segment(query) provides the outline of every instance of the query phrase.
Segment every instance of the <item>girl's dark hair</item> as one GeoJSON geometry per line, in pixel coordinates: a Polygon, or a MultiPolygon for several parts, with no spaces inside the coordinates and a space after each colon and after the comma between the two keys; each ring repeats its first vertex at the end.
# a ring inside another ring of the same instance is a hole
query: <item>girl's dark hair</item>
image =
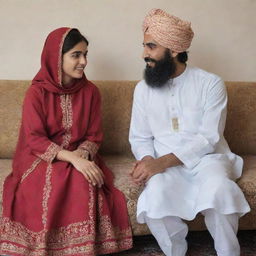
{"type": "Polygon", "coordinates": [[[62,49],[62,54],[64,54],[74,47],[74,46],[82,41],[84,41],[87,45],[88,47],[89,43],[88,40],[80,33],[78,29],[72,29],[67,35],[64,41],[62,49]]]}
{"type": "Polygon", "coordinates": [[[182,63],[186,63],[188,59],[188,55],[186,51],[184,52],[182,52],[177,55],[178,61],[182,63]]]}

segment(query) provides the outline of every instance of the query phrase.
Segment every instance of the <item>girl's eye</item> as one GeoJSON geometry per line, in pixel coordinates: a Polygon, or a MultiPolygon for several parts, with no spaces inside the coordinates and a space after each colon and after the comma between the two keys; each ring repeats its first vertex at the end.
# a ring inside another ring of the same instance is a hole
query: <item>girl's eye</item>
{"type": "Polygon", "coordinates": [[[73,54],[72,57],[77,58],[79,58],[79,55],[81,54],[75,53],[77,54],[73,54]]]}

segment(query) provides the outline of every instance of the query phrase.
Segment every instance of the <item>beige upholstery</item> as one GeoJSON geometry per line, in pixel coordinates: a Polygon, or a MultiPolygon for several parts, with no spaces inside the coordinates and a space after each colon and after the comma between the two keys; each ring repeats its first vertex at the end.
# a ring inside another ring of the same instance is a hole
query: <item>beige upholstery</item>
{"type": "MultiPolygon", "coordinates": [[[[104,135],[104,141],[101,148],[101,152],[107,164],[115,175],[115,183],[118,188],[123,191],[127,199],[127,204],[134,235],[142,235],[150,233],[145,225],[141,225],[136,222],[136,204],[140,189],[129,178],[128,172],[132,167],[134,160],[131,153],[128,139],[128,135],[131,111],[133,91],[136,83],[135,81],[95,81],[101,92],[103,103],[102,107],[104,135]]],[[[250,213],[241,218],[239,229],[256,229],[256,120],[255,116],[256,110],[256,83],[227,82],[229,101],[227,123],[225,135],[233,152],[242,155],[245,161],[244,171],[242,177],[238,182],[244,193],[252,209],[250,213]]],[[[11,170],[11,159],[13,156],[17,139],[21,113],[22,100],[30,81],[12,81],[0,80],[0,184],[2,184],[4,178],[11,170]]],[[[205,229],[201,215],[199,216],[189,224],[191,230],[200,230],[205,229]]]]}

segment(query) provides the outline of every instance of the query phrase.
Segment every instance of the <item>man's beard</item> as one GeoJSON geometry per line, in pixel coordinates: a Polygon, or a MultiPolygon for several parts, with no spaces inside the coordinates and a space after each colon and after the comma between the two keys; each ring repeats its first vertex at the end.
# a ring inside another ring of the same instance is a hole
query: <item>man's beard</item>
{"type": "Polygon", "coordinates": [[[174,74],[176,70],[176,65],[173,58],[170,53],[168,49],[167,48],[164,56],[161,60],[157,61],[153,59],[145,57],[145,62],[149,62],[150,61],[155,63],[155,67],[149,67],[151,66],[147,65],[144,71],[144,78],[147,84],[151,87],[159,88],[163,86],[174,74]]]}

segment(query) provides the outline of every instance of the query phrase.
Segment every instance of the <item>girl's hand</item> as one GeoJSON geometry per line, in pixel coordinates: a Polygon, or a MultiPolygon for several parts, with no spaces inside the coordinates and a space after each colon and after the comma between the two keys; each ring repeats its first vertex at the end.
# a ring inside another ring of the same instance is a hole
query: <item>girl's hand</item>
{"type": "Polygon", "coordinates": [[[100,187],[104,184],[104,175],[101,169],[96,165],[94,161],[90,161],[86,159],[79,157],[75,157],[71,162],[76,169],[84,175],[84,176],[88,181],[90,183],[95,186],[96,184],[99,188],[100,187]]]}
{"type": "Polygon", "coordinates": [[[74,151],[72,152],[77,156],[88,160],[89,158],[89,152],[85,150],[81,149],[77,148],[79,149],[77,149],[74,151]]]}

